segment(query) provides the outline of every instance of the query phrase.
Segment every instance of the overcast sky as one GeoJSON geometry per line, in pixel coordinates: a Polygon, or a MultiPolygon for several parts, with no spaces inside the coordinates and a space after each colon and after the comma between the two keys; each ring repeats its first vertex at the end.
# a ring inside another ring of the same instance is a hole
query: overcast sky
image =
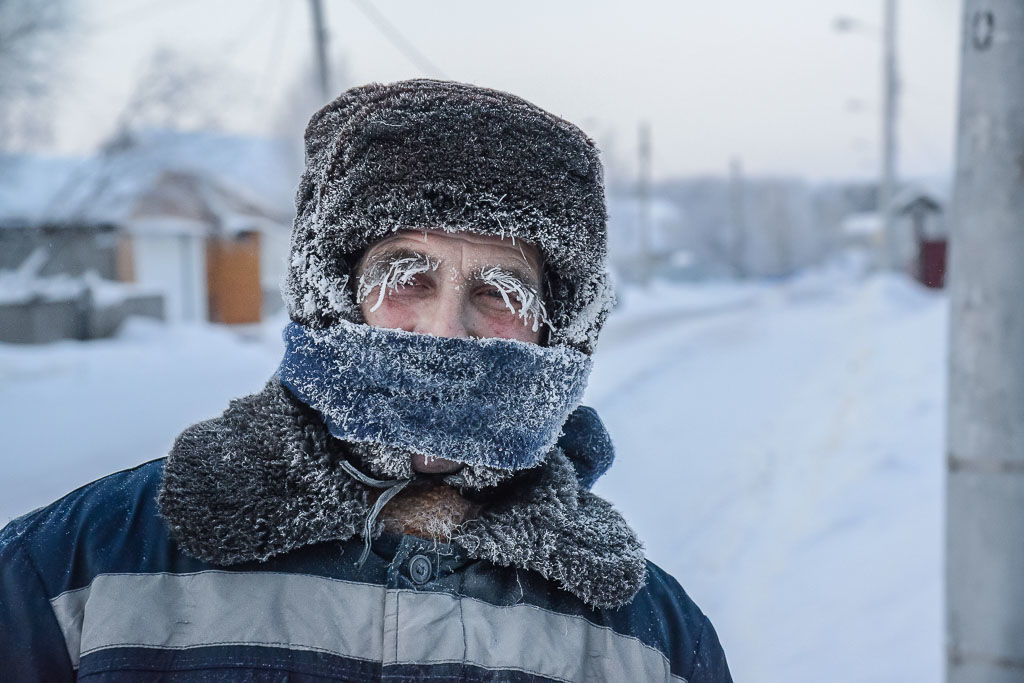
{"type": "MultiPolygon", "coordinates": [[[[881,78],[881,0],[700,0],[563,2],[530,0],[516,2],[376,0],[373,5],[436,69],[417,65],[397,48],[352,0],[324,0],[332,61],[347,78],[336,87],[422,76],[439,76],[511,91],[586,128],[619,163],[632,166],[639,121],[651,122],[655,177],[726,172],[730,158],[740,158],[747,173],[796,175],[811,179],[873,176],[878,169],[881,78]],[[868,27],[859,33],[837,33],[831,26],[839,14],[860,18],[868,27]]],[[[227,128],[241,132],[270,133],[296,81],[306,75],[312,55],[309,4],[304,0],[88,0],[82,5],[80,38],[69,42],[63,96],[58,99],[57,147],[62,151],[88,151],[107,135],[155,49],[168,48],[223,74],[233,87],[223,88],[216,106],[227,128]]],[[[900,168],[909,176],[947,174],[952,167],[959,51],[959,0],[900,0],[899,55],[904,88],[900,126],[900,168]]]]}

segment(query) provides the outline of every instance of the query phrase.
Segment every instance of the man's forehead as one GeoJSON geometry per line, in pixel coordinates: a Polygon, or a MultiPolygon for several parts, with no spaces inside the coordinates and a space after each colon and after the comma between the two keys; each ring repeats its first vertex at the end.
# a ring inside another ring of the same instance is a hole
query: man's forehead
{"type": "Polygon", "coordinates": [[[442,260],[453,257],[463,259],[474,265],[499,265],[503,263],[516,262],[526,265],[536,274],[540,271],[541,260],[538,250],[531,244],[514,238],[463,232],[453,233],[437,230],[408,230],[398,232],[371,245],[367,252],[367,257],[400,249],[408,249],[416,252],[434,256],[442,260]]]}

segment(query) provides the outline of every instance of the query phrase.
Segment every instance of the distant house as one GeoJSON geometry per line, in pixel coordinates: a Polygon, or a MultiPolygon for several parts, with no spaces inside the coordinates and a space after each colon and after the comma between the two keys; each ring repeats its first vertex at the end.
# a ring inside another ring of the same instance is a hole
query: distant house
{"type": "Polygon", "coordinates": [[[889,253],[895,260],[895,267],[914,277],[928,287],[943,287],[946,265],[947,234],[941,189],[923,187],[915,184],[906,186],[894,197],[892,205],[893,216],[892,235],[885,235],[883,219],[876,211],[850,214],[842,219],[841,230],[844,247],[866,254],[868,262],[875,266],[886,265],[889,253]]]}
{"type": "Polygon", "coordinates": [[[842,244],[846,247],[861,248],[871,252],[873,259],[880,259],[884,249],[884,239],[883,222],[881,216],[875,212],[860,212],[849,214],[842,219],[841,226],[842,244]]]}
{"type": "Polygon", "coordinates": [[[893,204],[894,210],[904,225],[909,224],[909,233],[913,238],[914,248],[913,259],[910,265],[911,274],[923,284],[933,288],[940,288],[944,286],[947,263],[948,236],[942,202],[935,194],[918,187],[909,187],[896,196],[893,204]]]}
{"type": "Polygon", "coordinates": [[[90,339],[112,335],[127,316],[136,315],[164,318],[163,296],[145,288],[118,283],[118,227],[107,222],[78,223],[53,220],[45,211],[55,192],[84,161],[79,159],[0,156],[0,342],[40,343],[65,339],[90,339]]]}
{"type": "MultiPolygon", "coordinates": [[[[144,131],[126,134],[108,144],[99,156],[81,160],[21,159],[19,171],[0,177],[0,194],[23,194],[17,210],[0,209],[0,248],[19,242],[18,253],[31,252],[31,244],[45,243],[53,254],[82,254],[74,259],[56,257],[46,268],[59,272],[94,270],[103,277],[132,282],[163,292],[170,321],[257,322],[264,309],[279,306],[278,284],[285,268],[294,182],[286,162],[286,149],[278,141],[205,132],[144,131]]],[[[0,256],[0,269],[13,267],[0,256]]]]}
{"type": "Polygon", "coordinates": [[[653,274],[661,277],[676,278],[691,278],[700,276],[700,264],[696,263],[692,252],[685,247],[685,215],[674,203],[658,198],[651,198],[645,206],[633,196],[621,194],[611,194],[607,197],[609,253],[611,264],[619,277],[629,281],[641,281],[653,274]]]}
{"type": "Polygon", "coordinates": [[[48,213],[47,207],[57,200],[57,192],[87,160],[76,158],[47,158],[27,156],[0,156],[0,271],[15,271],[32,255],[45,250],[45,262],[37,265],[37,275],[44,277],[59,274],[77,276],[91,271],[106,279],[116,279],[116,225],[102,222],[88,223],[58,220],[48,213]]]}

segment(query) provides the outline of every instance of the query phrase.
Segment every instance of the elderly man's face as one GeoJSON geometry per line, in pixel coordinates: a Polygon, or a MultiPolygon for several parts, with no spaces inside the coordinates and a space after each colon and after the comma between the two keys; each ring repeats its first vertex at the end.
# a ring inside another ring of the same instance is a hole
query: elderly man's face
{"type": "MultiPolygon", "coordinates": [[[[537,250],[531,245],[509,239],[465,233],[452,234],[439,231],[404,231],[371,245],[357,268],[357,297],[367,324],[375,326],[446,337],[502,338],[539,343],[547,315],[541,296],[541,261],[537,250]]],[[[426,473],[448,473],[460,469],[460,463],[442,458],[428,458],[416,453],[412,463],[414,470],[426,473]]]]}
{"type": "Polygon", "coordinates": [[[541,264],[537,249],[520,241],[466,233],[455,234],[438,231],[403,231],[372,245],[359,263],[357,292],[364,317],[369,325],[447,337],[504,338],[539,343],[546,315],[541,298],[541,264]]]}

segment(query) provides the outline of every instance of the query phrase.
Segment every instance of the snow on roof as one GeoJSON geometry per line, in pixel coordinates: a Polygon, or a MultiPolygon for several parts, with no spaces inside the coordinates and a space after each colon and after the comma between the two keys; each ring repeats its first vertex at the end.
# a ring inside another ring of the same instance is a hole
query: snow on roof
{"type": "Polygon", "coordinates": [[[290,222],[294,190],[297,182],[287,162],[287,147],[283,141],[205,131],[141,130],[125,134],[109,143],[101,153],[90,159],[28,157],[13,166],[14,172],[0,174],[0,219],[34,222],[72,223],[128,223],[140,198],[155,191],[169,176],[190,177],[198,181],[205,205],[226,223],[237,225],[239,214],[255,214],[270,218],[284,227],[290,222]],[[9,195],[18,201],[4,201],[9,195]]]}
{"type": "Polygon", "coordinates": [[[938,194],[929,190],[918,184],[914,184],[906,187],[899,191],[892,200],[893,211],[900,212],[907,209],[916,202],[922,202],[934,210],[942,211],[943,202],[938,194]]]}
{"type": "Polygon", "coordinates": [[[0,225],[33,224],[45,221],[47,207],[57,203],[59,190],[80,168],[89,164],[88,158],[18,155],[0,157],[0,225]]]}
{"type": "Polygon", "coordinates": [[[869,237],[881,235],[883,223],[880,215],[875,212],[851,213],[842,219],[842,232],[849,236],[865,236],[869,237]]]}

